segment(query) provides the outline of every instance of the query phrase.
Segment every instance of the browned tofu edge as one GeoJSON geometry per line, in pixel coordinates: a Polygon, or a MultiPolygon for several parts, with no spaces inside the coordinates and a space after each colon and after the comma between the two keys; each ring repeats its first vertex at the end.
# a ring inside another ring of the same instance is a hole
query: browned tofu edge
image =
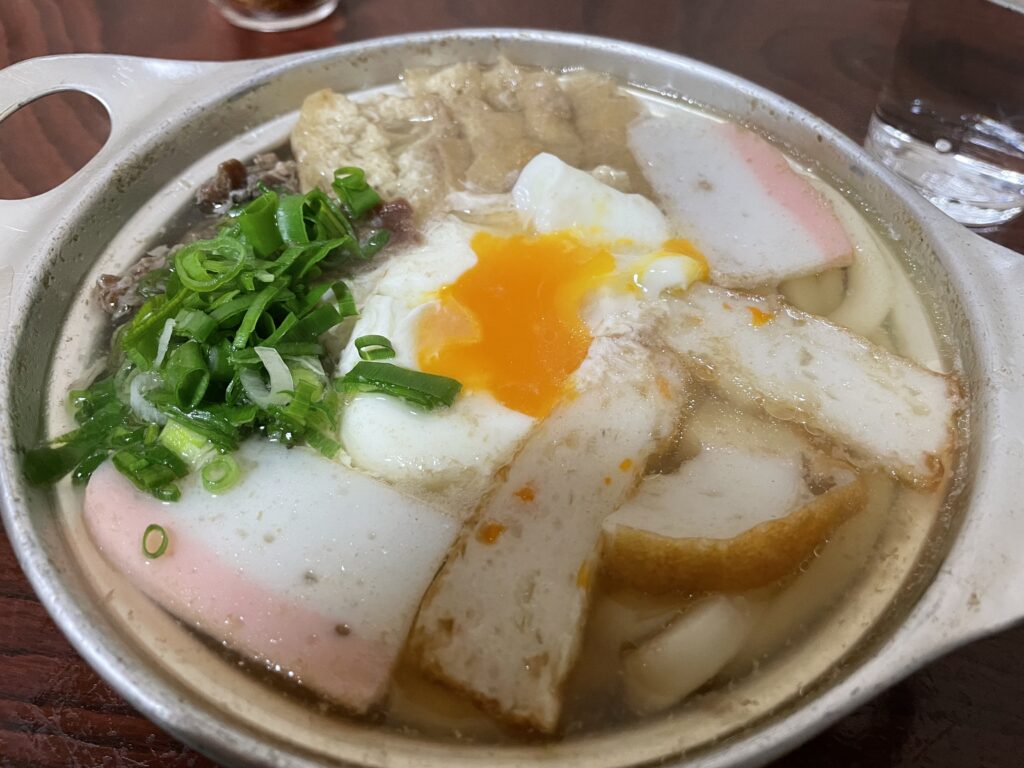
{"type": "Polygon", "coordinates": [[[849,483],[834,487],[785,517],[762,523],[733,538],[725,540],[702,538],[672,538],[622,524],[606,527],[603,538],[603,573],[613,583],[655,593],[716,591],[733,592],[756,588],[776,582],[793,572],[844,522],[864,508],[867,500],[867,483],[859,476],[849,483]]]}

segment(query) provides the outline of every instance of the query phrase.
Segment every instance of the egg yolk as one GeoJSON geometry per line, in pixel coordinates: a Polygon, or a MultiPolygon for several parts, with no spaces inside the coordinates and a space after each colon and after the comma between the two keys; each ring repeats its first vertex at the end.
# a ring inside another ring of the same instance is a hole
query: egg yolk
{"type": "Polygon", "coordinates": [[[616,266],[613,256],[605,250],[585,245],[568,233],[503,237],[480,232],[470,241],[478,262],[438,293],[438,301],[423,313],[417,328],[418,364],[423,371],[456,378],[468,391],[487,391],[507,407],[536,418],[546,416],[567,391],[567,379],[586,357],[592,338],[579,312],[586,296],[616,266]]]}

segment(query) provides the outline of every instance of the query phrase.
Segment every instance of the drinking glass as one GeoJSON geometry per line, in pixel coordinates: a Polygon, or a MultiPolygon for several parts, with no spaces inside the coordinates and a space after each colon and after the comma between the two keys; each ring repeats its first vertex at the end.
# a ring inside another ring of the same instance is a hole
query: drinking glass
{"type": "Polygon", "coordinates": [[[893,64],[872,117],[865,142],[866,148],[952,218],[971,226],[988,226],[1008,221],[1024,211],[1024,0],[912,0],[893,64]]]}
{"type": "Polygon", "coordinates": [[[272,32],[289,30],[313,24],[327,17],[337,8],[338,0],[210,0],[227,20],[240,27],[263,32],[272,32]]]}

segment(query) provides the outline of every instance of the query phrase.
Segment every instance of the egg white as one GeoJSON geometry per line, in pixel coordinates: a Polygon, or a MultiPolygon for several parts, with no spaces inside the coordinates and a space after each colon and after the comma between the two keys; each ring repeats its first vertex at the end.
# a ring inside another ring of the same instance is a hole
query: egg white
{"type": "MultiPolygon", "coordinates": [[[[497,469],[508,463],[537,420],[504,406],[487,392],[462,392],[452,407],[429,412],[386,395],[358,394],[350,398],[343,415],[340,434],[349,461],[355,467],[379,476],[418,496],[433,499],[457,515],[468,515],[488,488],[497,469]]],[[[691,258],[658,252],[669,235],[668,223],[658,208],[643,196],[622,193],[549,154],[538,155],[524,169],[510,197],[524,233],[569,232],[588,245],[606,248],[615,257],[616,269],[603,288],[596,290],[582,309],[583,317],[594,337],[636,329],[643,324],[641,304],[666,290],[688,286],[696,274],[691,258]],[[626,290],[632,284],[640,290],[626,290]]],[[[417,328],[422,314],[438,303],[438,293],[478,262],[470,243],[479,228],[450,215],[426,228],[421,244],[393,256],[364,302],[350,338],[379,333],[392,341],[396,354],[393,363],[418,370],[417,328]]],[[[360,360],[351,340],[341,353],[338,369],[342,375],[360,360]]],[[[605,366],[603,358],[588,367],[605,366]]]]}
{"type": "MultiPolygon", "coordinates": [[[[383,394],[356,394],[346,406],[341,423],[341,440],[353,466],[385,479],[418,496],[434,499],[456,515],[469,515],[496,469],[509,461],[516,447],[534,425],[534,419],[505,407],[487,393],[462,392],[452,407],[430,412],[383,394]]],[[[395,364],[418,370],[416,328],[423,311],[437,303],[436,291],[453,282],[478,261],[469,243],[477,228],[453,218],[445,218],[425,231],[422,244],[395,257],[362,307],[361,314],[352,331],[352,339],[372,333],[389,337],[396,351],[395,364]]],[[[341,354],[339,372],[349,371],[360,359],[353,343],[349,343],[341,354]]]]}

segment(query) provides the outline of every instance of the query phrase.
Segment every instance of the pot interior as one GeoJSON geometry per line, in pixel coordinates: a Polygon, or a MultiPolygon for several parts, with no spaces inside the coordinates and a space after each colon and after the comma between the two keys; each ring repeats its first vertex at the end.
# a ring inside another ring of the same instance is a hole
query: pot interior
{"type": "MultiPolygon", "coordinates": [[[[80,494],[65,483],[52,492],[29,488],[10,475],[25,536],[11,535],[25,559],[39,562],[50,583],[41,588],[62,628],[131,701],[184,739],[233,763],[241,755],[268,762],[271,748],[295,757],[274,764],[297,765],[305,761],[395,766],[480,764],[509,765],[556,758],[568,765],[623,766],[684,754],[695,757],[766,729],[829,686],[888,636],[930,581],[956,533],[960,513],[953,494],[937,508],[929,494],[898,488],[897,512],[881,522],[867,563],[833,561],[830,567],[850,570],[843,600],[757,670],[650,720],[598,732],[582,731],[557,742],[490,744],[452,742],[350,719],[310,704],[302,695],[277,691],[156,607],[108,567],[91,546],[80,517],[80,494]]],[[[108,344],[109,322],[91,289],[100,273],[119,273],[145,249],[162,241],[195,189],[224,158],[249,156],[284,143],[303,96],[324,86],[349,93],[389,85],[405,67],[444,64],[469,59],[490,63],[500,52],[518,63],[564,69],[580,67],[606,72],[658,98],[681,99],[727,115],[770,136],[862,207],[895,248],[937,328],[940,353],[971,390],[974,373],[969,322],[940,262],[941,247],[902,200],[849,143],[838,142],[832,131],[791,106],[716,71],[663,54],[554,36],[507,35],[499,39],[481,36],[416,42],[388,42],[313,54],[286,63],[269,62],[264,71],[216,97],[208,85],[170,99],[164,128],[132,147],[117,170],[101,169],[87,185],[71,217],[49,235],[46,258],[31,286],[30,308],[13,340],[10,414],[15,444],[22,449],[68,428],[65,394],[108,344]]],[[[969,451],[962,452],[961,471],[967,472],[969,451]]]]}

